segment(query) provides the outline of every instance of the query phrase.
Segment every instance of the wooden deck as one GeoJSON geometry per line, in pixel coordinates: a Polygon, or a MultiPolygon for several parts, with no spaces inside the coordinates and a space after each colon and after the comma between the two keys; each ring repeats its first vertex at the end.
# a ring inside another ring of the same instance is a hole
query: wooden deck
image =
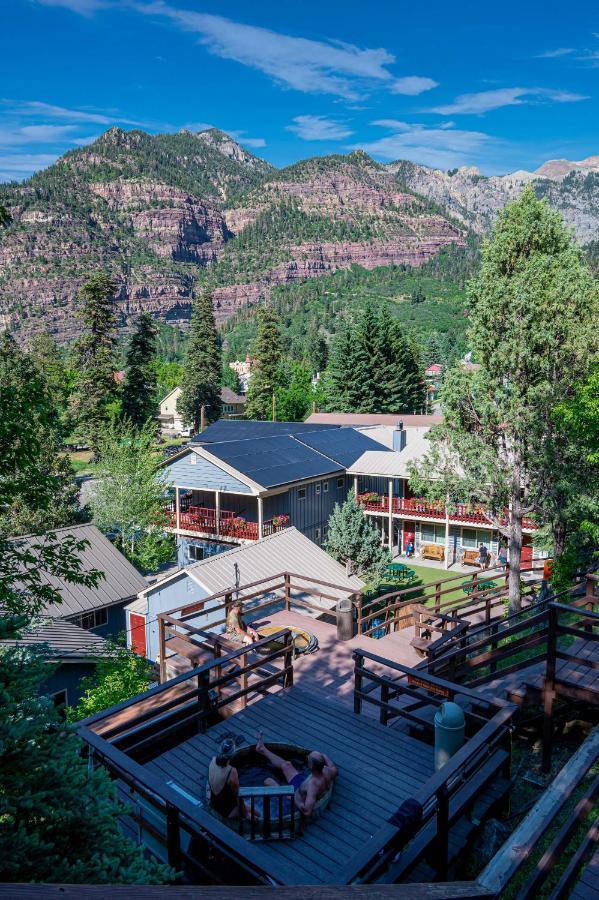
{"type": "MultiPolygon", "coordinates": [[[[335,883],[335,872],[351,860],[403,801],[411,797],[433,773],[433,751],[431,747],[394,729],[386,728],[363,716],[357,716],[343,703],[333,702],[310,689],[314,671],[302,678],[300,664],[296,670],[300,685],[264,698],[203,734],[191,738],[147,763],[145,767],[165,781],[173,781],[192,796],[203,800],[208,764],[225,734],[241,735],[250,744],[254,744],[258,730],[263,730],[266,742],[287,742],[326,752],[340,768],[331,803],[318,820],[309,824],[304,834],[293,841],[271,842],[260,846],[273,858],[273,872],[277,860],[297,867],[297,883],[335,883]]],[[[325,694],[335,693],[349,675],[349,664],[332,670],[325,694]]]]}
{"type": "Polygon", "coordinates": [[[583,871],[579,880],[575,885],[570,896],[572,900],[598,900],[599,896],[599,848],[596,849],[593,856],[586,867],[583,871]]]}

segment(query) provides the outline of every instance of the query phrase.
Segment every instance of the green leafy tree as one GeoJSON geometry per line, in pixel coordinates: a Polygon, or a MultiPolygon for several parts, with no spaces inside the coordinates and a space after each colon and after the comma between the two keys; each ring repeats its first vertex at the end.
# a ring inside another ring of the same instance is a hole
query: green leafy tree
{"type": "Polygon", "coordinates": [[[254,360],[252,368],[252,376],[249,383],[246,412],[246,418],[265,420],[272,418],[272,403],[273,397],[279,384],[279,376],[282,353],[279,326],[279,319],[276,313],[269,307],[261,307],[257,314],[258,329],[251,353],[254,360]]]}
{"type": "Polygon", "coordinates": [[[125,380],[123,386],[122,411],[123,417],[128,418],[135,426],[140,427],[149,421],[154,419],[157,413],[156,395],[157,391],[157,377],[154,362],[157,340],[157,327],[149,313],[141,313],[137,320],[127,351],[125,371],[125,380]]]}
{"type": "Polygon", "coordinates": [[[163,469],[158,469],[154,443],[154,429],[151,424],[137,430],[131,423],[112,423],[99,443],[100,457],[97,476],[97,486],[91,500],[93,520],[102,530],[118,532],[114,543],[134,563],[145,569],[156,568],[162,563],[172,559],[174,550],[172,538],[163,534],[167,516],[164,512],[165,494],[168,486],[163,469]]]}
{"type": "Polygon", "coordinates": [[[194,299],[181,386],[182,391],[178,401],[177,407],[185,425],[192,427],[195,433],[201,429],[202,407],[207,421],[213,421],[219,418],[222,406],[220,397],[221,379],[221,351],[216,326],[211,293],[203,292],[194,299]]]}
{"type": "Polygon", "coordinates": [[[149,689],[151,683],[152,665],[144,658],[115,642],[107,642],[110,655],[99,659],[96,664],[95,673],[81,680],[83,694],[77,707],[69,709],[68,714],[69,721],[75,722],[102,711],[149,689]]]}
{"type": "Polygon", "coordinates": [[[117,397],[117,386],[114,378],[116,343],[116,315],[114,297],[116,285],[106,273],[98,272],[84,284],[79,293],[80,306],[78,312],[83,324],[83,332],[75,344],[76,382],[71,399],[71,410],[77,432],[87,441],[92,449],[97,450],[101,435],[110,417],[111,405],[117,397]]]}
{"type": "Polygon", "coordinates": [[[21,408],[27,411],[28,421],[5,438],[13,447],[7,447],[3,465],[0,471],[0,492],[5,492],[5,500],[0,505],[0,527],[8,535],[13,537],[33,533],[37,534],[82,521],[83,514],[79,506],[77,485],[68,459],[61,454],[60,416],[45,375],[31,355],[21,350],[6,332],[0,339],[0,401],[5,414],[2,418],[8,427],[19,416],[21,408]],[[23,445],[31,440],[37,453],[33,463],[36,472],[32,475],[30,464],[30,448],[23,445]],[[40,481],[45,488],[40,492],[40,481]]]}
{"type": "MultiPolygon", "coordinates": [[[[524,516],[537,514],[540,520],[554,517],[559,494],[552,488],[557,478],[564,487],[560,458],[560,430],[555,426],[554,409],[573,392],[577,380],[586,372],[594,353],[593,321],[597,319],[597,289],[577,247],[558,214],[536,198],[532,188],[525,189],[517,202],[507,206],[498,220],[491,240],[484,245],[482,269],[470,286],[470,343],[481,370],[468,372],[459,366],[447,374],[442,391],[445,419],[432,436],[432,450],[426,463],[414,475],[415,490],[473,500],[483,505],[498,531],[507,538],[510,558],[509,599],[511,612],[520,610],[520,567],[524,516]]],[[[565,456],[572,466],[571,448],[565,456]]]]}
{"type": "Polygon", "coordinates": [[[276,413],[278,421],[302,421],[310,414],[312,407],[313,395],[312,380],[310,370],[298,363],[290,363],[290,376],[285,387],[279,387],[276,391],[276,413]]]}
{"type": "Polygon", "coordinates": [[[42,332],[32,337],[29,348],[30,358],[43,375],[47,390],[63,421],[67,411],[68,401],[73,385],[72,373],[69,372],[53,339],[49,334],[42,332]]]}
{"type": "Polygon", "coordinates": [[[239,377],[234,369],[230,368],[227,362],[223,362],[222,377],[221,381],[223,387],[227,387],[239,395],[241,387],[239,377]]]}
{"type": "Polygon", "coordinates": [[[175,388],[180,385],[183,375],[183,364],[176,362],[170,362],[160,358],[154,360],[153,366],[155,373],[157,385],[156,392],[156,402],[157,404],[175,388]]]}
{"type": "Polygon", "coordinates": [[[385,569],[391,561],[391,555],[388,549],[381,546],[379,533],[366,516],[357,502],[355,493],[352,489],[343,505],[336,503],[328,523],[328,531],[325,546],[326,551],[340,563],[351,566],[358,574],[377,580],[381,578],[385,569]]]}

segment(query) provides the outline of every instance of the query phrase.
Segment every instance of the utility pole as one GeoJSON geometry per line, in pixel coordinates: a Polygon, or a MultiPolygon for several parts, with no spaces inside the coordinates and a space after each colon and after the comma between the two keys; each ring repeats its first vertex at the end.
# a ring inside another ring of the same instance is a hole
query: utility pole
{"type": "Polygon", "coordinates": [[[203,404],[201,405],[200,418],[200,433],[202,433],[205,429],[205,405],[203,404]]]}
{"type": "Polygon", "coordinates": [[[276,399],[274,391],[273,390],[272,397],[272,421],[275,422],[276,420],[276,399]]]}

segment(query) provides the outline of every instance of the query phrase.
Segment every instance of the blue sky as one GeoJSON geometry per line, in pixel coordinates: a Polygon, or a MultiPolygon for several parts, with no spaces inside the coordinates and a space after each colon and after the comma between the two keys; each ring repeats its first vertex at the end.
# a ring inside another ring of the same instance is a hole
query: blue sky
{"type": "Polygon", "coordinates": [[[553,0],[505,0],[501,3],[431,0],[427,2],[332,0],[216,2],[209,0],[3,0],[3,37],[0,64],[0,180],[22,179],[74,146],[88,143],[113,124],[159,132],[217,126],[278,167],[305,157],[362,148],[383,162],[403,158],[445,169],[463,165],[477,165],[487,175],[537,167],[549,157],[579,159],[599,153],[599,9],[595,0],[581,0],[568,6],[553,0]]]}

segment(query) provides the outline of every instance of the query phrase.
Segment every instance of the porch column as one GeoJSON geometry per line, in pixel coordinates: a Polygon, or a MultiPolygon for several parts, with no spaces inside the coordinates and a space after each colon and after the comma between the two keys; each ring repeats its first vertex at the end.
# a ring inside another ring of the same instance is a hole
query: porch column
{"type": "Polygon", "coordinates": [[[444,568],[448,570],[449,564],[449,495],[446,496],[445,511],[445,555],[444,568]]]}
{"type": "Polygon", "coordinates": [[[177,531],[180,530],[180,499],[179,488],[175,486],[175,501],[176,523],[176,527],[177,531]]]}
{"type": "Polygon", "coordinates": [[[358,475],[354,475],[354,491],[357,498],[358,492],[358,475]]]}
{"type": "Polygon", "coordinates": [[[215,498],[216,534],[217,538],[220,534],[220,491],[215,489],[215,498]]]}
{"type": "Polygon", "coordinates": [[[400,521],[400,538],[399,553],[403,555],[404,549],[404,521],[402,518],[400,521]]]}
{"type": "Polygon", "coordinates": [[[258,507],[258,537],[260,540],[263,536],[263,498],[259,495],[257,499],[258,507]]]}
{"type": "Polygon", "coordinates": [[[393,512],[392,508],[393,494],[393,480],[394,479],[390,478],[388,483],[389,487],[389,544],[388,544],[391,554],[393,554],[393,512]]]}

